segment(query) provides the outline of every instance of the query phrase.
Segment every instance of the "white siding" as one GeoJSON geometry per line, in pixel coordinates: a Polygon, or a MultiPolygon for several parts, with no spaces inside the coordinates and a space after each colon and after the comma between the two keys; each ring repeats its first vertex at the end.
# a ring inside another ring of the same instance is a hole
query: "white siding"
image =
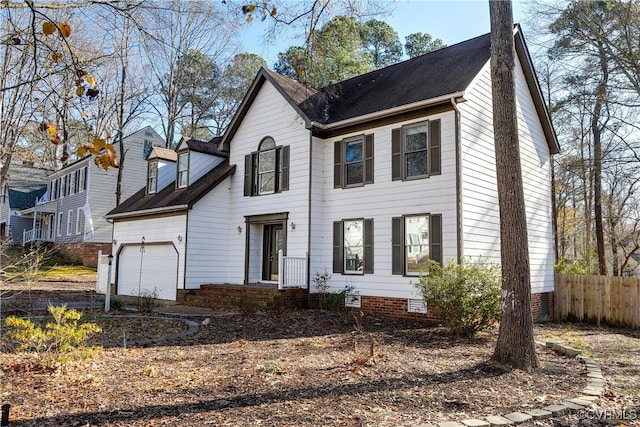
{"type": "MultiPolygon", "coordinates": [[[[243,283],[244,275],[246,227],[244,216],[288,212],[289,221],[296,224],[296,230],[287,229],[287,254],[293,256],[303,256],[307,250],[309,168],[309,131],[305,129],[303,121],[291,106],[269,82],[265,82],[262,88],[253,102],[230,144],[230,164],[236,164],[237,170],[230,180],[231,196],[228,228],[230,233],[226,248],[227,260],[228,281],[232,283],[243,283]],[[281,193],[250,197],[243,196],[244,162],[245,155],[257,150],[260,142],[265,136],[272,136],[277,146],[290,146],[290,189],[281,193]],[[242,233],[237,232],[238,225],[242,228],[242,233]]],[[[252,244],[251,263],[259,261],[261,257],[261,244],[252,244]]],[[[254,229],[251,237],[258,237],[254,229]]]]}
{"type": "Polygon", "coordinates": [[[224,161],[224,158],[203,153],[192,151],[189,154],[189,176],[188,181],[189,185],[196,182],[200,178],[216,166],[224,161]]]}
{"type": "MultiPolygon", "coordinates": [[[[112,253],[120,253],[122,245],[139,245],[144,237],[145,245],[158,244],[169,244],[174,246],[178,254],[178,289],[183,288],[184,284],[185,246],[186,218],[186,214],[158,217],[146,219],[137,219],[126,221],[118,221],[114,222],[113,233],[113,238],[115,242],[112,253]]],[[[157,260],[153,262],[162,262],[157,260]]]]}
{"type": "MultiPolygon", "coordinates": [[[[96,166],[93,162],[89,162],[88,182],[87,184],[88,198],[94,229],[93,236],[86,236],[85,241],[96,242],[111,242],[111,231],[112,225],[104,219],[104,215],[116,206],[116,199],[115,195],[118,171],[115,167],[105,170],[96,166]]],[[[156,145],[163,145],[162,140],[152,128],[146,127],[124,138],[124,144],[126,152],[122,180],[122,192],[121,203],[146,185],[147,163],[143,156],[144,141],[147,140],[156,145]]]]}
{"type": "Polygon", "coordinates": [[[187,224],[188,228],[186,245],[187,249],[186,258],[185,288],[189,289],[196,288],[205,283],[228,283],[230,275],[229,264],[227,260],[228,242],[237,241],[237,225],[229,221],[230,178],[227,178],[194,205],[193,209],[189,211],[187,224]]]}
{"type": "MultiPolygon", "coordinates": [[[[175,181],[177,176],[177,166],[176,162],[169,161],[161,159],[158,159],[157,180],[157,187],[156,192],[159,192],[163,189],[169,185],[175,185],[175,181]]],[[[146,178],[145,181],[146,184],[146,178]]]]}
{"type": "MultiPolygon", "coordinates": [[[[490,70],[488,62],[465,96],[468,102],[460,104],[462,131],[462,221],[463,229],[462,244],[464,257],[476,259],[481,256],[485,259],[496,263],[500,263],[500,244],[499,215],[493,134],[490,70]]],[[[532,291],[535,293],[553,291],[553,245],[552,234],[550,160],[549,149],[519,62],[516,71],[516,88],[519,137],[527,219],[532,291]]]]}
{"type": "Polygon", "coordinates": [[[455,258],[457,253],[456,238],[456,194],[454,113],[452,111],[405,122],[369,129],[364,134],[374,133],[374,183],[360,187],[344,189],[333,189],[334,142],[357,134],[344,135],[328,140],[315,140],[313,150],[312,222],[311,279],[317,273],[329,272],[332,277],[328,284],[335,289],[340,289],[352,285],[360,295],[405,298],[417,298],[417,291],[413,284],[418,278],[392,275],[392,238],[391,234],[392,218],[404,215],[425,213],[442,214],[443,224],[443,259],[455,258]],[[434,175],[428,178],[408,181],[392,181],[391,170],[391,139],[392,129],[408,124],[427,120],[441,120],[441,175],[434,175]],[[332,272],[332,222],[350,218],[372,218],[374,222],[374,274],[356,275],[345,275],[332,272]]]}

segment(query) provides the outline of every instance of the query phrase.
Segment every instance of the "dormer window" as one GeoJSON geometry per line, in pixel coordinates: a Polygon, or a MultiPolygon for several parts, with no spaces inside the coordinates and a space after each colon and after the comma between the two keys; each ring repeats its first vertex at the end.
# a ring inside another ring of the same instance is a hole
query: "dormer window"
{"type": "Polygon", "coordinates": [[[178,155],[178,165],[177,188],[184,188],[188,186],[188,166],[189,156],[188,158],[189,152],[185,152],[178,155]]]}
{"type": "Polygon", "coordinates": [[[270,194],[288,190],[289,184],[289,146],[277,146],[273,138],[269,137],[265,137],[260,143],[257,151],[245,157],[245,196],[253,196],[270,194]]]}
{"type": "Polygon", "coordinates": [[[148,174],[147,189],[147,193],[151,194],[152,193],[156,193],[157,189],[158,160],[153,160],[148,163],[148,174]]]}

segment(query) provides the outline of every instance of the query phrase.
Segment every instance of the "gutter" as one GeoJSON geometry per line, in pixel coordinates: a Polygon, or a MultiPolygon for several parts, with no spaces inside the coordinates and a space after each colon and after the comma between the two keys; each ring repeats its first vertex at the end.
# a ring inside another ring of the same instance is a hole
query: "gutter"
{"type": "Polygon", "coordinates": [[[161,207],[130,212],[126,212],[107,215],[104,217],[108,220],[113,220],[125,218],[129,218],[147,216],[158,214],[169,213],[188,210],[188,204],[184,204],[180,205],[170,206],[161,207]]]}
{"type": "Polygon", "coordinates": [[[441,96],[434,98],[400,106],[355,117],[329,124],[324,124],[313,121],[309,123],[308,128],[312,129],[316,129],[324,131],[328,130],[337,129],[364,122],[375,120],[386,116],[390,116],[409,111],[415,110],[429,105],[452,102],[457,98],[464,98],[464,90],[450,94],[441,96]]]}

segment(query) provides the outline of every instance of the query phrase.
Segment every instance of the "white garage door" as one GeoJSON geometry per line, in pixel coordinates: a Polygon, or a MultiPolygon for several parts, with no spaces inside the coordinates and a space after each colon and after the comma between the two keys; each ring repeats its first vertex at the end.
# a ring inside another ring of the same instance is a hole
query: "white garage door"
{"type": "Polygon", "coordinates": [[[155,292],[159,299],[176,300],[178,261],[178,255],[172,244],[152,244],[146,243],[142,252],[141,245],[127,245],[122,248],[118,257],[118,275],[117,294],[122,295],[137,296],[141,294],[146,295],[155,292]]]}

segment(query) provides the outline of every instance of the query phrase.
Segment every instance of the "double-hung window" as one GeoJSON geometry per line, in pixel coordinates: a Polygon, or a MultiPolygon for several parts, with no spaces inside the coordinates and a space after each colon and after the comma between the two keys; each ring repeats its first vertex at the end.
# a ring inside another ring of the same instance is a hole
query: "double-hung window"
{"type": "Polygon", "coordinates": [[[147,193],[151,194],[157,192],[157,184],[158,164],[157,160],[148,162],[148,170],[147,189],[147,193]]]}
{"type": "Polygon", "coordinates": [[[392,273],[410,276],[417,276],[428,267],[429,259],[442,263],[442,216],[438,214],[418,214],[392,218],[392,273]]]}
{"type": "Polygon", "coordinates": [[[178,188],[184,188],[188,186],[188,171],[189,153],[185,152],[178,155],[178,178],[177,180],[178,188]]]}
{"type": "Polygon", "coordinates": [[[334,147],[334,188],[344,188],[361,186],[366,184],[373,183],[373,134],[368,135],[362,135],[335,142],[334,147]]]}
{"type": "Polygon", "coordinates": [[[373,274],[373,219],[347,219],[334,222],[333,235],[333,273],[354,274],[373,274]]]}
{"type": "Polygon", "coordinates": [[[277,146],[272,137],[265,137],[259,145],[258,151],[246,156],[245,157],[244,188],[244,196],[250,196],[265,195],[274,193],[278,193],[289,189],[289,146],[277,146]]]}
{"type": "Polygon", "coordinates": [[[72,227],[73,221],[72,223],[73,217],[73,210],[68,210],[67,215],[67,224],[66,235],[69,236],[72,234],[72,227]]]}
{"type": "Polygon", "coordinates": [[[64,213],[61,212],[57,213],[56,230],[56,234],[58,237],[62,236],[62,230],[63,218],[63,214],[64,213]]]}
{"type": "Polygon", "coordinates": [[[408,125],[392,130],[392,180],[408,180],[424,178],[441,173],[441,163],[440,120],[433,120],[408,125]]]}

